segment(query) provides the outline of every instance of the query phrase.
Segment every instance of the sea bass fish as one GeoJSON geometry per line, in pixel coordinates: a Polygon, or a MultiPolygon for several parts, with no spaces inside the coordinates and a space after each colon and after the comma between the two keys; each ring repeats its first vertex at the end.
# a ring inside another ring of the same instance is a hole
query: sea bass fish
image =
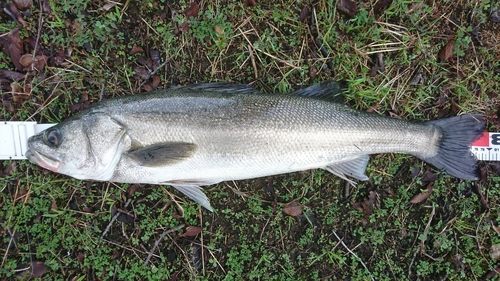
{"type": "Polygon", "coordinates": [[[270,94],[256,93],[250,86],[225,83],[199,84],[110,99],[95,104],[53,127],[28,139],[28,160],[44,168],[82,180],[88,180],[171,185],[212,212],[209,200],[199,187],[224,181],[246,179],[312,169],[321,168],[351,182],[350,178],[368,180],[365,171],[371,153],[404,153],[413,155],[457,178],[477,180],[477,159],[469,151],[469,146],[483,133],[484,115],[469,114],[422,123],[414,123],[355,110],[332,100],[339,92],[339,85],[332,81],[325,81],[290,94],[270,94]]]}

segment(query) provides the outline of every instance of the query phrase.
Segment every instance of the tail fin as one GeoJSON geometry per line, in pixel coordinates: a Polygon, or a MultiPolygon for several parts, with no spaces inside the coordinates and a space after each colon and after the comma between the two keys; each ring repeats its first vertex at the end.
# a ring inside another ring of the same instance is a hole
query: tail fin
{"type": "Polygon", "coordinates": [[[443,134],[440,141],[439,150],[437,155],[433,157],[421,159],[439,169],[443,170],[454,177],[471,180],[477,180],[479,175],[476,157],[470,151],[470,145],[482,135],[484,128],[484,116],[477,114],[468,114],[427,122],[424,124],[438,127],[442,130],[443,134]]]}

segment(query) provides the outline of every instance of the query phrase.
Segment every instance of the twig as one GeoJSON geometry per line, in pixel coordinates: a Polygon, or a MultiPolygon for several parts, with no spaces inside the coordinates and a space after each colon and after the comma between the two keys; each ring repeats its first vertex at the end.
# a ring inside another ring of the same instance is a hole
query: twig
{"type": "Polygon", "coordinates": [[[167,64],[168,60],[164,60],[166,61],[164,62],[160,65],[153,71],[149,74],[147,78],[140,84],[139,88],[140,88],[145,85],[150,78],[155,74],[156,74],[157,71],[162,68],[167,64]]]}
{"type": "Polygon", "coordinates": [[[104,96],[106,84],[106,79],[102,84],[100,95],[99,97],[99,101],[102,101],[103,96],[104,96]]]}
{"type": "Polygon", "coordinates": [[[38,23],[37,36],[35,42],[35,46],[33,52],[31,66],[35,65],[34,64],[36,54],[36,50],[38,46],[40,36],[41,36],[42,23],[43,19],[42,14],[43,16],[43,9],[42,5],[43,5],[42,1],[39,1],[40,7],[38,23]]]}
{"type": "Polygon", "coordinates": [[[370,275],[372,281],[374,281],[375,280],[372,275],[371,273],[363,261],[353,252],[347,247],[341,238],[337,235],[335,231],[332,231],[333,233],[345,249],[356,258],[359,260],[362,265],[370,275]]]}
{"type": "Polygon", "coordinates": [[[158,240],[157,239],[153,247],[149,253],[147,258],[145,262],[144,261],[144,266],[146,266],[149,262],[155,250],[159,244],[162,239],[163,241],[164,236],[169,233],[177,231],[185,226],[184,225],[184,224],[181,225],[173,229],[168,230],[167,228],[164,232],[163,232],[158,240]]]}
{"type": "MultiPolygon", "coordinates": [[[[122,212],[118,211],[117,212],[113,217],[103,233],[100,238],[100,240],[102,240],[104,236],[108,233],[111,227],[114,222],[118,217],[121,213],[122,212]]],[[[128,199],[124,206],[124,208],[128,207],[128,206],[132,200],[133,199],[128,199]]]]}

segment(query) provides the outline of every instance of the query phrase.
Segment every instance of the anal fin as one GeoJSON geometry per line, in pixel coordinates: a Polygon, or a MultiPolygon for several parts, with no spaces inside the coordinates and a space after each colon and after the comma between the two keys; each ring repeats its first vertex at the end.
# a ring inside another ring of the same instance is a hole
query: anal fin
{"type": "Polygon", "coordinates": [[[356,158],[345,161],[332,164],[325,167],[324,169],[354,185],[356,183],[348,178],[346,176],[352,177],[359,180],[365,181],[369,179],[365,174],[365,172],[369,159],[369,155],[363,155],[356,158]]]}
{"type": "Polygon", "coordinates": [[[208,198],[203,192],[201,187],[197,185],[172,185],[172,186],[185,195],[202,206],[203,207],[212,212],[213,212],[213,210],[211,206],[208,198]]]}

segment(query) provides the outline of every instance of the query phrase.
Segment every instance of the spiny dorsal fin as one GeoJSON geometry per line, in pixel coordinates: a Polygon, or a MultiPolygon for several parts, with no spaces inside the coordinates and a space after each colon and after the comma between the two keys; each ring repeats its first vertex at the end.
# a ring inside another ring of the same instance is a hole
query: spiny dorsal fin
{"type": "Polygon", "coordinates": [[[214,82],[212,83],[201,83],[190,85],[182,86],[174,89],[186,89],[200,91],[218,92],[222,93],[237,94],[254,94],[258,92],[251,86],[246,84],[236,84],[228,82],[214,82]]]}
{"type": "Polygon", "coordinates": [[[337,82],[333,81],[324,81],[319,83],[318,83],[306,88],[293,92],[295,94],[317,99],[322,100],[338,103],[344,103],[343,94],[345,87],[337,82]]]}

